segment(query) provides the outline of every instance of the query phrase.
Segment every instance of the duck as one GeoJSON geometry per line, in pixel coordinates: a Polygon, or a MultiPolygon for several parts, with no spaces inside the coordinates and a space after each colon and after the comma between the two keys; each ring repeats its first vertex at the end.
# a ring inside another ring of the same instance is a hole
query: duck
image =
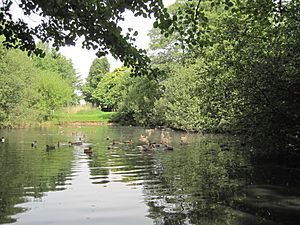
{"type": "Polygon", "coordinates": [[[139,140],[141,142],[145,144],[149,145],[149,141],[148,136],[142,135],[140,135],[139,140]]]}
{"type": "Polygon", "coordinates": [[[151,137],[152,134],[154,130],[152,129],[146,129],[145,132],[149,138],[150,137],[151,137]]]}
{"type": "Polygon", "coordinates": [[[171,138],[169,132],[162,131],[164,132],[161,133],[160,142],[161,144],[167,146],[168,144],[169,146],[171,142],[171,138]]]}
{"type": "Polygon", "coordinates": [[[92,151],[92,147],[90,145],[89,147],[84,149],[84,153],[86,154],[90,154],[94,151],[92,151]]]}
{"type": "Polygon", "coordinates": [[[134,143],[130,138],[130,140],[126,140],[122,143],[126,144],[131,145],[134,143]]]}
{"type": "Polygon", "coordinates": [[[136,149],[140,150],[141,151],[147,151],[151,150],[151,146],[147,145],[138,145],[137,147],[136,145],[136,149]]]}
{"type": "Polygon", "coordinates": [[[48,145],[47,143],[46,148],[46,150],[49,151],[50,150],[54,150],[55,148],[55,146],[53,145],[48,145]]]}
{"type": "Polygon", "coordinates": [[[5,138],[3,136],[1,139],[1,143],[5,143],[5,138]]]}
{"type": "Polygon", "coordinates": [[[58,141],[57,144],[58,149],[59,148],[63,146],[71,146],[71,142],[67,142],[66,144],[66,142],[62,142],[58,141]]]}
{"type": "Polygon", "coordinates": [[[78,141],[74,142],[69,141],[69,145],[71,146],[76,145],[76,146],[83,145],[83,142],[82,141],[78,141]]]}
{"type": "Polygon", "coordinates": [[[119,149],[119,147],[115,145],[112,144],[107,147],[108,150],[115,149],[119,149]]]}
{"type": "Polygon", "coordinates": [[[175,150],[174,149],[173,147],[169,145],[165,145],[164,150],[171,151],[175,150]]]}
{"type": "Polygon", "coordinates": [[[36,148],[37,146],[37,141],[36,140],[32,142],[31,145],[32,148],[36,148]]]}
{"type": "Polygon", "coordinates": [[[181,145],[185,145],[189,143],[188,142],[187,136],[181,136],[180,139],[180,143],[181,145]]]}

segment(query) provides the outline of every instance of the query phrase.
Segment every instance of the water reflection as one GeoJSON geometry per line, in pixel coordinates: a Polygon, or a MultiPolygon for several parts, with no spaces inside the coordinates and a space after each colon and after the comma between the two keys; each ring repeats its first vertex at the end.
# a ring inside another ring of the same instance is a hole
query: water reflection
{"type": "MultiPolygon", "coordinates": [[[[47,223],[66,224],[150,224],[163,225],[174,224],[178,225],[215,224],[281,224],[292,225],[297,224],[300,206],[299,191],[299,171],[292,168],[279,168],[273,165],[252,165],[244,148],[236,138],[225,136],[206,136],[189,134],[189,145],[180,145],[180,133],[169,131],[174,151],[165,151],[161,149],[153,151],[143,151],[137,148],[140,135],[150,132],[140,128],[126,127],[64,127],[66,128],[24,131],[18,130],[8,132],[5,136],[11,141],[1,146],[0,170],[5,172],[0,175],[0,223],[33,224],[47,223]],[[84,154],[84,146],[64,146],[54,151],[47,152],[41,147],[48,143],[75,141],[83,136],[93,149],[93,154],[84,154]],[[107,149],[112,140],[124,141],[133,139],[134,145],[122,144],[115,148],[107,149]],[[29,147],[33,137],[38,140],[38,148],[34,149],[29,147]],[[20,213],[25,209],[31,209],[24,213],[20,213]]],[[[159,142],[161,130],[152,130],[151,134],[151,142],[159,142]]]]}
{"type": "MultiPolygon", "coordinates": [[[[16,131],[7,133],[7,141],[5,145],[1,145],[0,154],[0,180],[0,205],[1,209],[0,214],[0,223],[10,223],[16,220],[10,217],[10,216],[26,210],[22,208],[15,206],[31,199],[38,199],[42,197],[45,192],[64,189],[70,174],[71,162],[73,158],[73,154],[72,151],[57,151],[50,154],[41,147],[33,149],[31,148],[32,136],[40,136],[40,132],[45,130],[32,130],[31,136],[25,135],[21,129],[16,131]]],[[[42,145],[52,139],[47,136],[42,136],[40,139],[41,146],[42,145]]]]}

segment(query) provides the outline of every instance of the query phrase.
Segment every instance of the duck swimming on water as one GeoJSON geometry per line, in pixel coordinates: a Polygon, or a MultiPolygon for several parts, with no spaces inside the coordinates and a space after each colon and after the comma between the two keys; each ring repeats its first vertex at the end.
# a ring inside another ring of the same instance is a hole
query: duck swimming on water
{"type": "Polygon", "coordinates": [[[32,142],[31,145],[32,148],[36,148],[37,146],[37,141],[36,140],[32,142]]]}
{"type": "Polygon", "coordinates": [[[46,148],[46,150],[49,151],[50,150],[54,150],[55,148],[55,146],[53,145],[48,145],[47,143],[46,148]]]}
{"type": "Polygon", "coordinates": [[[86,154],[90,154],[94,151],[92,151],[92,147],[90,145],[89,147],[84,149],[84,153],[86,154]]]}

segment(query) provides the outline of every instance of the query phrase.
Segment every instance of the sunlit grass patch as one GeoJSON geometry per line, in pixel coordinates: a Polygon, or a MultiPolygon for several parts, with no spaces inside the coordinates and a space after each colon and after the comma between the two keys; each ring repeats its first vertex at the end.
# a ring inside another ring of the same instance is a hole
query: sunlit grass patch
{"type": "Polygon", "coordinates": [[[96,108],[91,108],[84,106],[81,108],[77,106],[78,107],[69,107],[60,112],[56,113],[55,117],[58,123],[69,122],[110,122],[115,112],[103,112],[96,108]]]}

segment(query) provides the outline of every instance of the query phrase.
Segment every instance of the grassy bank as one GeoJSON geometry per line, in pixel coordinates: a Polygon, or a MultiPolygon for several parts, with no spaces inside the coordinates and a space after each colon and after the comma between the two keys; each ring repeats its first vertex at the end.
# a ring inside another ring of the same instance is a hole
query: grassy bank
{"type": "Polygon", "coordinates": [[[61,111],[56,113],[55,116],[54,123],[59,124],[67,123],[86,122],[110,122],[112,117],[115,115],[115,112],[103,112],[98,109],[90,107],[91,106],[74,106],[66,108],[65,109],[61,111]]]}

